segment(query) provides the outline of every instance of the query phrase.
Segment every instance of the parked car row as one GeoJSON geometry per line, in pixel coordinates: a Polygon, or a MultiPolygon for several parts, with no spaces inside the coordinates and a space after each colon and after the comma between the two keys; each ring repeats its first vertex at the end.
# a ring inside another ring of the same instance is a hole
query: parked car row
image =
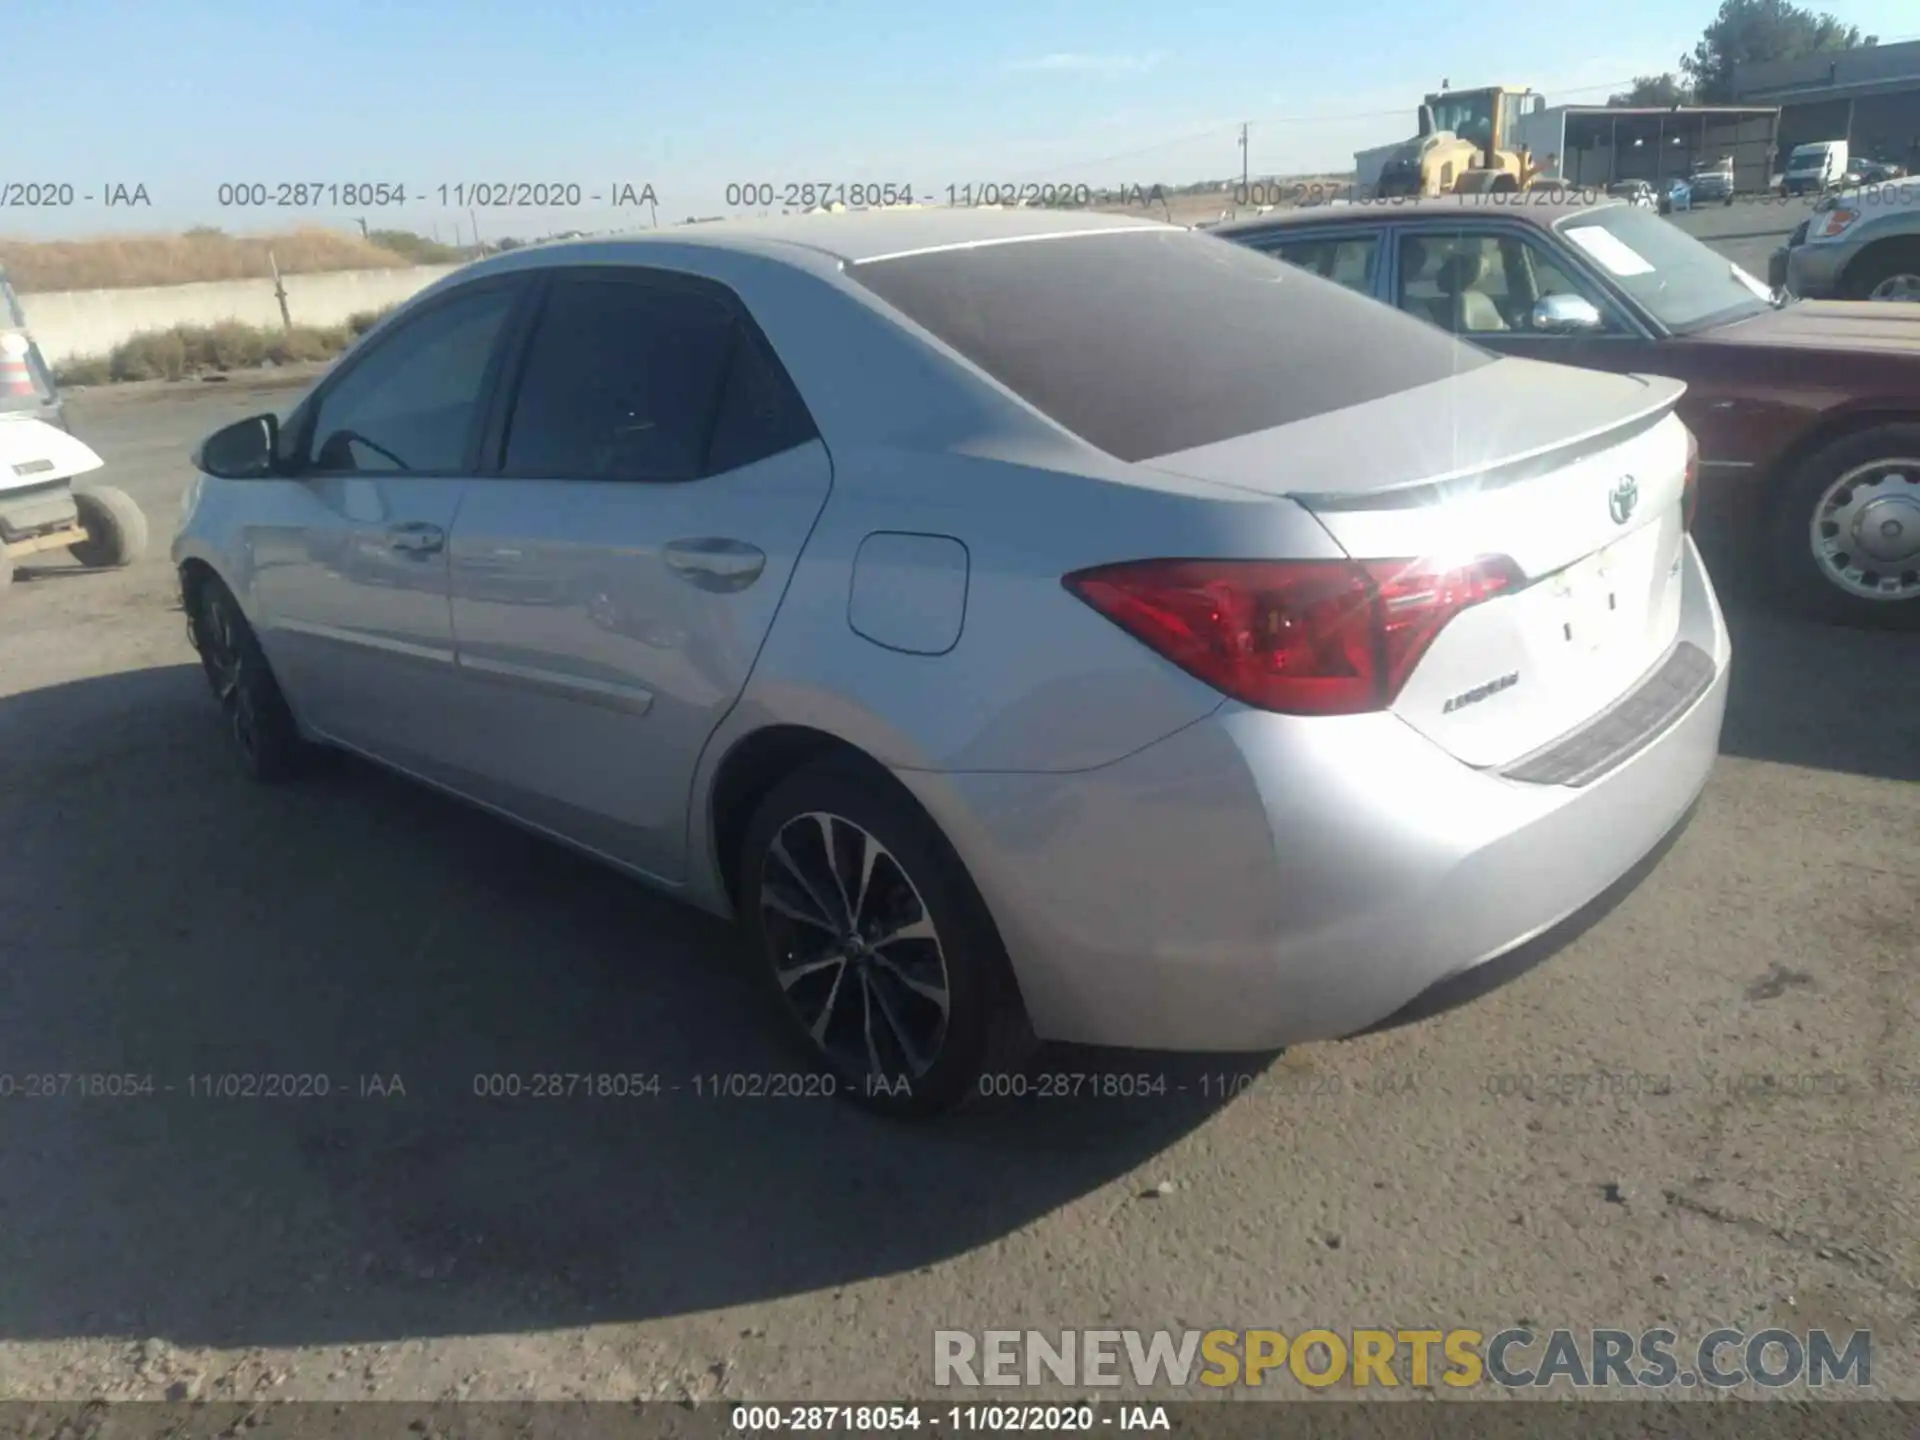
{"type": "MultiPolygon", "coordinates": [[[[1631,225],[1658,218],[1617,204],[1574,226],[1414,205],[1376,228],[1362,206],[1236,241],[1134,218],[1028,210],[883,212],[744,221],[529,248],[472,264],[415,297],[362,339],[286,417],[253,416],[206,439],[173,551],[192,638],[242,763],[263,781],[297,774],[320,748],[345,748],[544,832],[744,927],[773,1006],[838,1093],[894,1111],[937,1111],[977,1093],[1039,1038],[1176,1050],[1253,1050],[1357,1033],[1452,1004],[1534,960],[1633,886],[1688,817],[1717,753],[1732,651],[1689,525],[1699,471],[1691,414],[1723,476],[1765,410],[1725,422],[1674,379],[1539,363],[1492,340],[1618,337],[1643,358],[1676,339],[1789,314],[1631,225]],[[1259,252],[1290,249],[1325,281],[1259,252]]],[[[1845,520],[1872,503],[1864,480],[1822,501],[1845,520]]]]}
{"type": "Polygon", "coordinates": [[[1851,623],[1912,625],[1920,608],[1920,318],[1920,305],[1792,301],[1677,227],[1627,202],[1472,210],[1444,200],[1382,212],[1285,212],[1221,227],[1211,233],[1270,253],[1453,332],[1490,351],[1618,373],[1664,375],[1687,384],[1678,411],[1701,445],[1701,504],[1726,521],[1785,597],[1809,613],[1851,623]]]}

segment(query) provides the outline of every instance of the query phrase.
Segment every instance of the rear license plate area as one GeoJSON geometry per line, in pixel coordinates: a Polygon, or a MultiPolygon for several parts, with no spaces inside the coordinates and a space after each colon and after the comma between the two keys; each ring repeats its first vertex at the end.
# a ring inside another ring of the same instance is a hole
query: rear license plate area
{"type": "Polygon", "coordinates": [[[1616,544],[1589,556],[1546,580],[1561,648],[1581,655],[1609,650],[1633,622],[1628,601],[1631,594],[1621,545],[1616,544]]]}

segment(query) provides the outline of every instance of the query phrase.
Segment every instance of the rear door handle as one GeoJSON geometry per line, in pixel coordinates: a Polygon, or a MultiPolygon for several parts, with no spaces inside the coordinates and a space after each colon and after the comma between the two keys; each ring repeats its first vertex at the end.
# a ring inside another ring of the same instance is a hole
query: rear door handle
{"type": "Polygon", "coordinates": [[[432,554],[440,552],[444,548],[446,536],[443,528],[427,522],[404,522],[387,527],[387,533],[390,547],[397,551],[422,554],[432,554]]]}
{"type": "Polygon", "coordinates": [[[759,548],[738,540],[715,537],[703,537],[673,541],[663,547],[663,560],[672,572],[697,588],[720,593],[737,591],[749,587],[764,570],[767,556],[759,548]]]}

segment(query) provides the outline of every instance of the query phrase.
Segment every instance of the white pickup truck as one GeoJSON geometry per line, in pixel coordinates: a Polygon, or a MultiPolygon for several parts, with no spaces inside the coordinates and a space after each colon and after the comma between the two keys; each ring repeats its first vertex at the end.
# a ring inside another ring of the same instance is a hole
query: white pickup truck
{"type": "Polygon", "coordinates": [[[1823,198],[1771,259],[1769,280],[1775,287],[1799,298],[1877,300],[1920,302],[1920,179],[1906,177],[1853,188],[1823,198]]]}

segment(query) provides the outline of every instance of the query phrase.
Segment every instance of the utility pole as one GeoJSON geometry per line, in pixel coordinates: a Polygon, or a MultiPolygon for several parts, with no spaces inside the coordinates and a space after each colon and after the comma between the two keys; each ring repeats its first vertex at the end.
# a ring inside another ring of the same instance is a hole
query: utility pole
{"type": "Polygon", "coordinates": [[[1240,128],[1239,146],[1242,151],[1242,195],[1247,194],[1249,181],[1248,122],[1244,122],[1240,128]]]}

